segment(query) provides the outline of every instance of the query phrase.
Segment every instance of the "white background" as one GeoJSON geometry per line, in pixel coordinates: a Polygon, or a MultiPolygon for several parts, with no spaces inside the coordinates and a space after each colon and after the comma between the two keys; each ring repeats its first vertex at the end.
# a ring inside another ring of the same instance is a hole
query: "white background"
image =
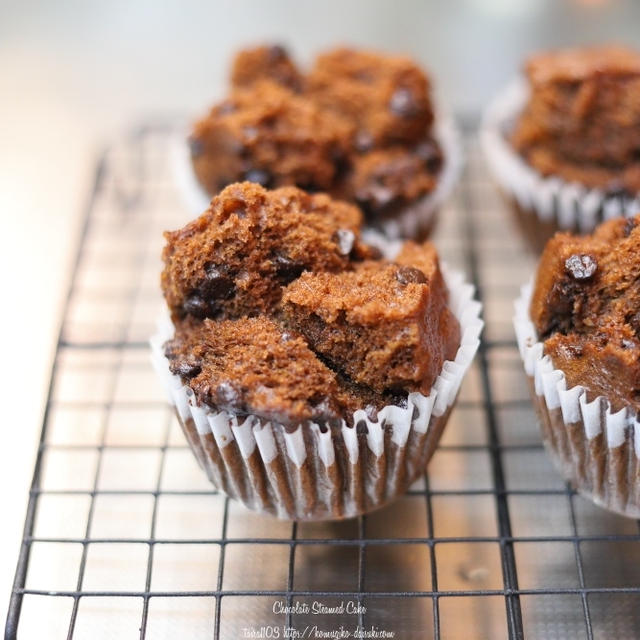
{"type": "Polygon", "coordinates": [[[445,2],[367,0],[188,2],[80,2],[0,2],[0,207],[2,239],[0,257],[2,432],[0,451],[0,484],[2,511],[0,530],[0,600],[6,603],[13,576],[60,315],[96,153],[116,133],[151,114],[198,113],[223,89],[230,53],[243,43],[272,40],[287,43],[303,62],[317,50],[342,42],[410,53],[432,70],[439,93],[460,112],[476,113],[492,94],[515,73],[523,56],[541,47],[571,43],[618,40],[640,47],[640,4],[633,1],[578,0],[464,0],[445,2]]]}

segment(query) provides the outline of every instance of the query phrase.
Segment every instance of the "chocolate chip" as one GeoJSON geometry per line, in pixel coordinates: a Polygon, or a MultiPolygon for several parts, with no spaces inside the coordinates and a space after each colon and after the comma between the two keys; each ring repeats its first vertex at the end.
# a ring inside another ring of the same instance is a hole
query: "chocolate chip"
{"type": "Polygon", "coordinates": [[[426,277],[422,271],[416,268],[411,267],[401,266],[396,270],[396,278],[401,284],[406,285],[410,283],[426,283],[427,281],[426,277]]]}
{"type": "Polygon", "coordinates": [[[268,171],[263,169],[253,168],[245,172],[244,177],[246,181],[257,183],[264,187],[269,187],[271,183],[273,178],[272,174],[268,171]]]}
{"type": "Polygon", "coordinates": [[[287,256],[278,254],[271,260],[275,266],[278,278],[282,281],[287,284],[300,276],[303,271],[304,271],[305,265],[295,261],[287,256]]]}
{"type": "Polygon", "coordinates": [[[218,115],[227,115],[232,113],[236,111],[236,105],[232,102],[227,100],[218,105],[217,110],[218,115]]]}
{"type": "Polygon", "coordinates": [[[337,242],[341,255],[347,256],[352,251],[355,241],[355,234],[351,230],[345,229],[340,229],[335,232],[334,236],[334,240],[337,242]]]}
{"type": "Polygon", "coordinates": [[[424,141],[417,145],[415,149],[416,154],[424,161],[425,165],[429,172],[434,173],[440,169],[442,164],[442,155],[437,145],[434,141],[428,140],[430,141],[424,141]]]}
{"type": "Polygon", "coordinates": [[[189,138],[188,142],[189,144],[190,154],[193,159],[201,155],[204,151],[204,146],[203,142],[199,139],[195,138],[189,138]]]}
{"type": "Polygon", "coordinates": [[[215,390],[215,403],[220,406],[228,406],[239,407],[242,395],[239,391],[232,383],[226,382],[221,382],[215,390]]]}
{"type": "Polygon", "coordinates": [[[287,53],[285,48],[281,45],[273,45],[269,47],[267,54],[268,61],[272,63],[277,62],[283,60],[287,58],[287,53]]]}
{"type": "Polygon", "coordinates": [[[373,147],[374,141],[373,137],[369,131],[363,130],[359,130],[355,136],[354,143],[356,150],[360,152],[364,152],[369,151],[373,147]]]}
{"type": "Polygon", "coordinates": [[[396,115],[403,118],[412,117],[417,114],[418,108],[413,92],[406,88],[398,88],[392,95],[389,104],[390,110],[396,115]]]}
{"type": "Polygon", "coordinates": [[[636,223],[634,218],[628,218],[625,223],[624,229],[623,231],[624,237],[629,237],[629,236],[634,228],[636,227],[636,223]]]}
{"type": "Polygon", "coordinates": [[[565,262],[565,269],[575,280],[587,280],[593,276],[597,269],[597,263],[594,257],[588,254],[573,254],[565,262]]]}
{"type": "Polygon", "coordinates": [[[177,362],[172,368],[172,372],[183,378],[192,378],[198,375],[201,371],[201,364],[194,358],[189,356],[177,362]]]}
{"type": "Polygon", "coordinates": [[[209,306],[205,300],[197,294],[190,295],[192,296],[187,297],[183,304],[183,309],[185,313],[201,319],[205,317],[209,311],[209,306]]]}
{"type": "Polygon", "coordinates": [[[224,265],[218,265],[212,264],[205,267],[205,279],[199,289],[206,298],[228,298],[232,293],[234,289],[234,280],[228,275],[228,271],[224,265]]]}

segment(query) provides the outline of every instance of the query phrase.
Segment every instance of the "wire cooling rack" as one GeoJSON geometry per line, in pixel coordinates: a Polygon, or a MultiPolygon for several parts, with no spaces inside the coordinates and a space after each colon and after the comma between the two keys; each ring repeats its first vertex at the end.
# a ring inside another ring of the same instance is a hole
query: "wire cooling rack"
{"type": "Polygon", "coordinates": [[[640,637],[640,532],[638,523],[604,512],[574,493],[554,471],[541,445],[511,327],[512,301],[535,264],[510,213],[488,179],[473,136],[467,136],[467,166],[460,187],[440,216],[436,240],[443,257],[472,276],[485,306],[486,331],[480,352],[464,383],[456,408],[426,475],[400,501],[367,516],[338,523],[289,523],[253,514],[212,489],[191,454],[150,368],[147,340],[162,304],[158,292],[162,230],[179,227],[189,219],[172,179],[169,157],[176,130],[169,127],[143,128],[107,152],[99,164],[59,342],[5,633],[7,639],[189,638],[198,639],[357,637],[412,639],[630,639],[640,637]]]}

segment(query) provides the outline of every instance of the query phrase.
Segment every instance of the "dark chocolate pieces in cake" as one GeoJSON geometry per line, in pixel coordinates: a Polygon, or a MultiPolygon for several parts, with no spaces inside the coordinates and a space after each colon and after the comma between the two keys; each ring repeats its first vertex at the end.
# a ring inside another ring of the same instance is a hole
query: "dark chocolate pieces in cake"
{"type": "Polygon", "coordinates": [[[224,410],[240,416],[251,414],[289,426],[293,426],[308,421],[324,423],[338,421],[348,410],[355,411],[360,400],[348,391],[341,388],[334,373],[319,360],[300,337],[289,335],[284,338],[284,330],[272,320],[263,316],[258,318],[246,318],[216,322],[208,319],[200,323],[189,322],[178,325],[174,338],[166,344],[165,349],[172,372],[181,377],[194,393],[198,403],[224,410]],[[194,366],[194,357],[198,358],[198,366],[194,366]]]}
{"type": "Polygon", "coordinates": [[[369,406],[378,409],[390,403],[405,407],[407,394],[414,390],[428,394],[446,359],[454,358],[460,339],[460,327],[447,305],[448,295],[433,246],[406,242],[393,263],[381,258],[379,252],[360,241],[361,213],[353,206],[322,194],[310,195],[292,187],[268,191],[252,182],[230,186],[214,199],[208,211],[182,229],[166,234],[162,286],[176,329],[175,338],[164,345],[172,372],[191,388],[200,404],[238,414],[251,414],[291,426],[308,421],[337,424],[343,419],[349,421],[356,409],[369,406]]]}
{"type": "Polygon", "coordinates": [[[629,404],[640,410],[640,324],[638,320],[640,304],[640,215],[631,220],[619,219],[602,224],[591,236],[578,237],[562,232],[550,240],[541,257],[530,306],[531,318],[555,367],[565,372],[568,386],[580,385],[588,389],[592,397],[602,395],[612,400],[616,409],[629,404]]]}
{"type": "Polygon", "coordinates": [[[210,317],[225,319],[273,312],[280,299],[282,286],[296,279],[305,271],[340,271],[348,267],[352,259],[362,259],[375,254],[359,240],[360,212],[353,206],[332,200],[324,194],[310,195],[292,187],[269,191],[255,184],[243,183],[230,186],[214,199],[209,210],[199,218],[180,230],[166,234],[167,242],[163,254],[165,265],[162,275],[162,287],[174,321],[190,316],[200,319],[210,317]]]}

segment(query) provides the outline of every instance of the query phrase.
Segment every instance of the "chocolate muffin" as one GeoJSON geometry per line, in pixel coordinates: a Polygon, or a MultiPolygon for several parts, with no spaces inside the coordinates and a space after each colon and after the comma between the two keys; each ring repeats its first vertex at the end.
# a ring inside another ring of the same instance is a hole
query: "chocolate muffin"
{"type": "Polygon", "coordinates": [[[421,471],[434,450],[456,396],[460,381],[476,348],[480,324],[475,307],[465,313],[471,301],[469,287],[448,288],[433,246],[408,243],[395,258],[383,257],[360,239],[360,215],[357,208],[322,194],[310,195],[292,186],[269,191],[254,183],[232,184],[215,197],[208,212],[182,229],[166,234],[162,286],[173,323],[153,344],[155,363],[168,388],[189,443],[214,484],[251,507],[288,518],[313,519],[348,517],[374,508],[402,493],[421,471]]]}
{"type": "Polygon", "coordinates": [[[524,82],[509,87],[490,105],[485,114],[481,138],[490,167],[503,190],[515,201],[516,220],[536,251],[540,252],[549,238],[560,229],[590,233],[600,221],[623,215],[632,217],[640,206],[640,54],[620,46],[569,49],[535,55],[526,62],[524,82]]]}
{"type": "Polygon", "coordinates": [[[616,219],[603,224],[591,236],[581,237],[565,233],[557,234],[547,245],[540,260],[531,302],[531,319],[555,367],[565,373],[568,386],[582,385],[591,399],[600,396],[609,399],[615,410],[631,405],[636,411],[640,406],[640,249],[640,216],[628,219],[616,219]]]}
{"type": "MultiPolygon", "coordinates": [[[[190,137],[191,162],[198,181],[210,196],[234,181],[248,180],[270,188],[289,185],[312,191],[325,191],[336,197],[358,204],[363,210],[367,223],[397,236],[427,237],[436,207],[450,186],[455,165],[454,158],[447,159],[435,130],[429,80],[426,74],[408,58],[342,48],[320,55],[307,76],[302,75],[282,48],[265,46],[242,51],[236,56],[232,73],[232,89],[225,99],[213,107],[208,115],[196,123],[190,137]]],[[[445,136],[451,149],[451,135],[445,136]]]]}
{"type": "Polygon", "coordinates": [[[524,158],[543,175],[560,177],[567,181],[618,193],[624,189],[632,195],[640,191],[640,54],[632,50],[616,47],[599,47],[540,54],[531,58],[526,65],[526,73],[531,91],[529,101],[519,118],[511,138],[513,145],[524,158]]]}
{"type": "MultiPolygon", "coordinates": [[[[521,349],[527,360],[538,409],[542,418],[545,442],[565,474],[583,491],[600,504],[634,517],[640,515],[640,488],[637,474],[640,469],[634,438],[640,401],[640,216],[628,219],[620,218],[604,223],[590,236],[575,236],[568,233],[557,233],[548,243],[541,257],[530,299],[527,317],[517,316],[516,325],[521,349]]],[[[518,305],[523,306],[528,295],[518,305]]]]}

